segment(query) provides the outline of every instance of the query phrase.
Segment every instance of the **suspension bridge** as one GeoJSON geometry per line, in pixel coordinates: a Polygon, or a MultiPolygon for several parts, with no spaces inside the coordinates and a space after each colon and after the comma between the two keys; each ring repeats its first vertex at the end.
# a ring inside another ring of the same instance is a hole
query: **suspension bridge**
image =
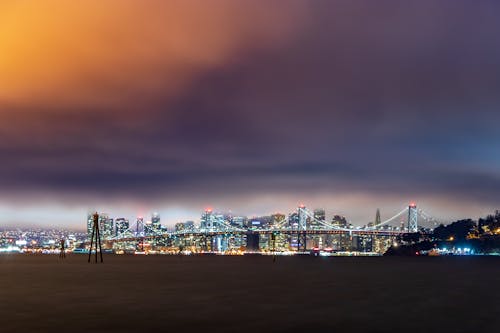
{"type": "Polygon", "coordinates": [[[224,251],[232,249],[259,250],[265,249],[272,250],[285,248],[306,251],[312,248],[321,247],[341,249],[350,247],[349,242],[355,240],[364,242],[375,248],[378,243],[384,243],[380,247],[389,246],[395,238],[404,234],[433,229],[439,224],[437,220],[412,203],[391,217],[383,221],[377,221],[360,226],[330,222],[316,216],[308,209],[302,205],[297,208],[294,221],[286,217],[265,227],[257,227],[236,225],[224,219],[218,217],[210,211],[206,211],[203,217],[203,222],[200,226],[178,231],[163,231],[146,226],[143,219],[138,219],[125,230],[114,236],[104,240],[108,247],[118,247],[129,244],[143,251],[145,246],[187,248],[199,249],[203,251],[224,251]]]}

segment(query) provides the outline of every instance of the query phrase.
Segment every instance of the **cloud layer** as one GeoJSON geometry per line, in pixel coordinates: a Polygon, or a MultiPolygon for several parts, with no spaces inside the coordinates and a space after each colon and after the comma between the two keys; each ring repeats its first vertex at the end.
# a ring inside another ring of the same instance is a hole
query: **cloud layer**
{"type": "Polygon", "coordinates": [[[165,1],[92,1],[80,4],[52,0],[48,1],[6,1],[0,7],[0,192],[8,211],[46,199],[53,205],[83,209],[97,206],[117,211],[131,202],[144,209],[185,210],[187,215],[213,204],[244,213],[264,213],[273,209],[290,209],[300,201],[327,206],[363,221],[371,217],[376,206],[396,210],[408,200],[419,199],[427,208],[445,216],[478,215],[496,207],[500,194],[498,114],[500,80],[500,44],[496,35],[500,27],[496,18],[500,8],[494,1],[475,5],[466,1],[422,2],[404,5],[394,1],[342,1],[336,2],[290,1],[285,8],[280,1],[165,1]]]}

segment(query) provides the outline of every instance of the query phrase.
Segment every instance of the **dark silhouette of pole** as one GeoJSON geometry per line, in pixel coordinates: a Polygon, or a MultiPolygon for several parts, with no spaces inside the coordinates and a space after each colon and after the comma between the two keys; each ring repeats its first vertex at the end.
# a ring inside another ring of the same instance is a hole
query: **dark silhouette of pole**
{"type": "Polygon", "coordinates": [[[93,248],[93,244],[95,228],[94,216],[91,218],[93,218],[92,227],[91,240],[89,252],[88,262],[90,263],[91,259],[92,250],[93,248]]]}
{"type": "Polygon", "coordinates": [[[276,260],[276,232],[273,232],[271,235],[272,244],[273,254],[273,262],[277,261],[276,260]]]}
{"type": "Polygon", "coordinates": [[[65,250],[65,242],[64,237],[62,240],[61,238],[60,245],[60,256],[59,254],[60,259],[64,259],[66,257],[65,250]]]}
{"type": "Polygon", "coordinates": [[[97,224],[96,222],[96,227],[98,238],[97,236],[96,245],[96,263],[97,261],[97,240],[98,242],[99,247],[100,261],[102,264],[103,260],[102,251],[101,236],[99,226],[98,222],[97,224]]]}
{"type": "Polygon", "coordinates": [[[97,212],[93,214],[93,224],[91,240],[88,261],[90,263],[92,255],[92,251],[94,247],[94,238],[95,240],[95,261],[97,264],[98,260],[98,250],[100,255],[100,260],[101,264],[103,262],[102,249],[101,239],[99,225],[99,216],[97,212]]]}

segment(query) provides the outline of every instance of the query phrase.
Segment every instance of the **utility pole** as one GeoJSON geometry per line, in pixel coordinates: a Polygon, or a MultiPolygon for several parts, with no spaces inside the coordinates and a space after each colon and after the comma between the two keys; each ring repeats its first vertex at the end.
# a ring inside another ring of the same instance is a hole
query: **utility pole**
{"type": "Polygon", "coordinates": [[[60,241],[60,252],[59,257],[60,259],[64,259],[66,258],[65,249],[65,240],[63,237],[60,241]]]}
{"type": "Polygon", "coordinates": [[[103,263],[102,248],[101,241],[101,237],[99,227],[99,216],[97,212],[93,214],[93,225],[91,238],[91,242],[89,252],[88,262],[90,263],[91,262],[92,252],[94,245],[94,238],[95,240],[95,263],[99,262],[98,261],[98,252],[99,250],[100,258],[100,262],[103,263]]]}

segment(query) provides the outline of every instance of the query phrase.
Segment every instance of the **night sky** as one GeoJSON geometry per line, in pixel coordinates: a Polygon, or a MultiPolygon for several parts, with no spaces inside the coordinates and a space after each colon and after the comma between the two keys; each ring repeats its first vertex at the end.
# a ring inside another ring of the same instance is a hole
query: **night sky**
{"type": "Polygon", "coordinates": [[[429,213],[443,219],[481,216],[500,208],[500,9],[499,1],[283,1],[154,0],[30,1],[2,0],[0,8],[0,226],[38,224],[85,228],[86,211],[95,209],[130,218],[158,211],[167,223],[197,218],[205,207],[242,214],[266,214],[278,211],[289,212],[301,202],[312,208],[325,207],[328,213],[344,214],[357,225],[372,220],[378,207],[387,218],[413,200],[429,213]]]}

